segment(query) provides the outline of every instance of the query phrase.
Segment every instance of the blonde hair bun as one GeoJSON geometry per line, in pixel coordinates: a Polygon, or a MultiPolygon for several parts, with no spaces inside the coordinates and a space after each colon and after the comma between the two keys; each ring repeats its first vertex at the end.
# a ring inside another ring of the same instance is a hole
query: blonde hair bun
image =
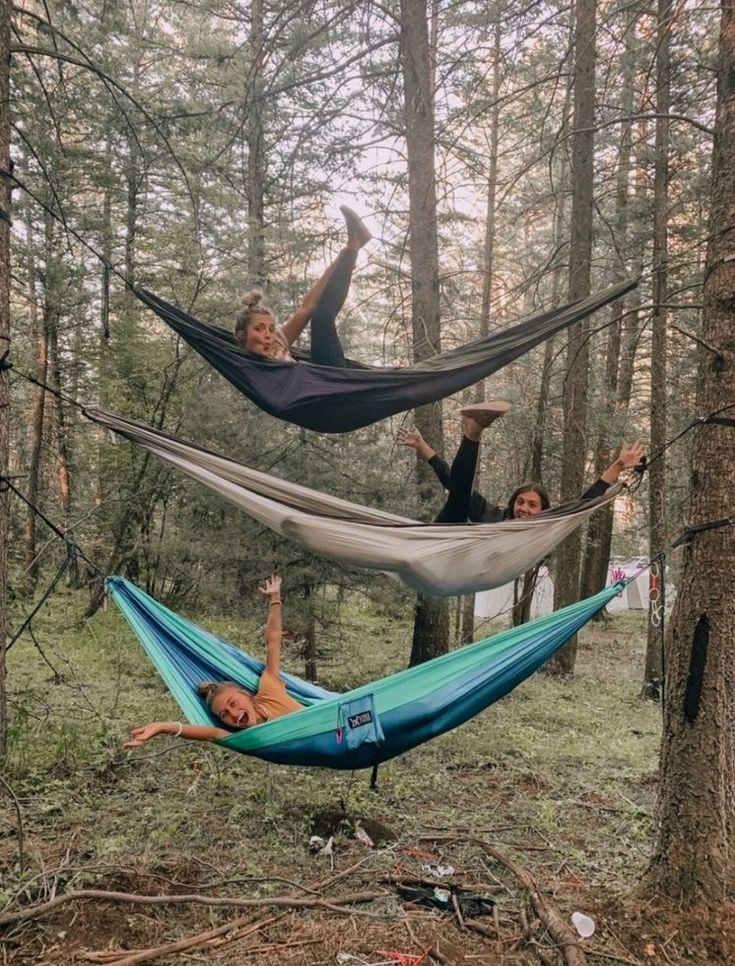
{"type": "Polygon", "coordinates": [[[266,308],[261,304],[264,297],[263,290],[255,288],[245,293],[242,299],[242,309],[249,311],[254,311],[263,310],[266,308]]]}

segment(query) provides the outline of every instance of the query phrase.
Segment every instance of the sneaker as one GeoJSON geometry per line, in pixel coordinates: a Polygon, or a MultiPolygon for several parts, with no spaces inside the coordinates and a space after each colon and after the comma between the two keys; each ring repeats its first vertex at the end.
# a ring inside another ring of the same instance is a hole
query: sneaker
{"type": "Polygon", "coordinates": [[[340,209],[346,224],[348,236],[348,241],[356,240],[363,246],[372,239],[372,234],[358,215],[350,208],[343,205],[340,209]]]}
{"type": "Polygon", "coordinates": [[[511,409],[510,404],[501,400],[494,400],[473,404],[462,409],[461,414],[471,419],[483,428],[487,427],[496,419],[501,417],[511,409]]]}

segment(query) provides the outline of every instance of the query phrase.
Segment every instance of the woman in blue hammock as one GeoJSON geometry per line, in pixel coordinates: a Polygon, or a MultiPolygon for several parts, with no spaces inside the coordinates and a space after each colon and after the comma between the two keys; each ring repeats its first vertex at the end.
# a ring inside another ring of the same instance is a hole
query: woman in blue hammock
{"type": "MultiPolygon", "coordinates": [[[[420,458],[428,462],[442,485],[448,491],[446,502],[434,522],[447,523],[485,523],[533,516],[550,508],[550,499],[544,487],[538,482],[524,483],[513,492],[505,506],[492,505],[478,492],[472,489],[477,463],[482,431],[509,410],[509,403],[497,400],[473,405],[462,410],[462,426],[463,438],[450,468],[417,430],[399,430],[398,442],[415,450],[420,458]]],[[[644,449],[639,441],[631,445],[624,444],[618,456],[593,484],[584,491],[579,499],[590,500],[600,496],[617,481],[621,473],[640,464],[644,449]]]]}
{"type": "Polygon", "coordinates": [[[185,724],[181,722],[155,722],[131,730],[132,738],[124,743],[123,747],[135,748],[161,733],[193,740],[208,741],[229,737],[232,733],[303,709],[302,705],[287,694],[284,682],[279,678],[282,634],[281,601],[281,576],[273,575],[257,590],[270,601],[265,631],[266,655],[265,667],[259,681],[257,692],[253,694],[232,682],[203,682],[196,690],[206,701],[211,711],[225,727],[185,724]]]}
{"type": "Polygon", "coordinates": [[[307,293],[292,318],[278,326],[270,310],[263,302],[263,292],[255,288],[244,296],[241,310],[236,319],[235,333],[246,350],[256,356],[282,362],[295,362],[290,350],[310,321],[311,339],[310,359],[313,363],[325,366],[342,367],[346,365],[344,353],[336,330],[335,321],[348,293],[358,251],[372,238],[371,234],[357,214],[345,206],[340,207],[347,226],[347,243],[336,259],[307,293]]]}

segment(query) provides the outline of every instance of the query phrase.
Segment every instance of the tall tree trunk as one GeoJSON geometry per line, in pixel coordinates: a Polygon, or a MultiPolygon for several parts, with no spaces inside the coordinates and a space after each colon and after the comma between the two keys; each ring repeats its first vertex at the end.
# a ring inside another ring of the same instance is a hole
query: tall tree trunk
{"type": "MultiPolygon", "coordinates": [[[[7,0],[0,0],[0,293],[0,357],[10,348],[10,291],[11,277],[10,254],[10,212],[11,208],[10,155],[10,41],[12,4],[7,0]]],[[[0,763],[6,758],[8,734],[6,671],[7,613],[7,551],[9,531],[9,500],[7,492],[0,495],[0,763]]],[[[7,471],[10,456],[9,431],[10,384],[8,370],[1,370],[0,378],[0,471],[7,471]]]]}
{"type": "MultiPolygon", "coordinates": [[[[623,66],[622,113],[631,119],[624,122],[621,133],[616,181],[615,246],[622,254],[628,251],[629,190],[632,156],[632,138],[637,42],[635,25],[628,25],[623,66]]],[[[612,460],[614,447],[618,444],[609,438],[610,426],[615,424],[615,411],[628,409],[630,389],[623,398],[619,392],[619,377],[623,324],[629,301],[623,298],[610,305],[610,324],[605,364],[604,413],[595,450],[595,474],[598,478],[612,460]]],[[[608,506],[597,511],[588,524],[585,554],[581,582],[581,597],[593,596],[606,585],[612,541],[614,507],[608,506]]],[[[616,262],[612,280],[621,281],[630,274],[626,261],[622,258],[616,262]]],[[[604,612],[600,612],[594,620],[599,620],[604,612]]]]}
{"type": "MultiPolygon", "coordinates": [[[[555,355],[555,340],[553,336],[544,343],[544,354],[541,377],[537,399],[536,414],[532,439],[529,477],[531,481],[542,481],[543,457],[552,368],[555,355]]],[[[558,151],[556,161],[553,232],[553,240],[556,263],[553,267],[551,304],[558,304],[563,277],[563,264],[556,257],[563,247],[562,240],[564,232],[570,172],[565,151],[558,151]]],[[[565,144],[568,137],[573,85],[571,77],[566,86],[560,130],[560,140],[565,144]]],[[[569,24],[569,41],[570,47],[574,42],[574,19],[569,24]]]]}
{"type": "Polygon", "coordinates": [[[247,141],[248,145],[247,183],[248,225],[249,230],[248,247],[248,272],[253,285],[264,285],[266,281],[264,223],[265,169],[265,154],[263,134],[263,0],[252,0],[250,42],[251,63],[246,101],[248,109],[247,141]]]}
{"type": "Polygon", "coordinates": [[[304,639],[304,677],[310,681],[316,681],[318,676],[317,663],[317,647],[316,624],[314,609],[314,585],[310,580],[306,580],[303,585],[304,611],[302,615],[302,631],[304,639]]]}
{"type": "MultiPolygon", "coordinates": [[[[646,895],[657,894],[692,903],[721,901],[733,896],[735,874],[735,531],[730,527],[700,532],[685,549],[680,587],[667,640],[667,664],[657,843],[646,881],[646,895]]],[[[722,0],[717,102],[708,251],[704,276],[703,339],[720,353],[701,352],[696,412],[710,412],[731,404],[735,396],[735,226],[735,7],[731,0],[722,0]]],[[[693,526],[716,520],[732,512],[735,453],[733,430],[714,425],[700,429],[694,440],[688,517],[693,526]]]]}
{"type": "MultiPolygon", "coordinates": [[[[48,340],[49,361],[51,384],[60,391],[64,391],[59,343],[59,323],[61,318],[60,263],[53,249],[47,256],[47,275],[44,308],[44,317],[48,340]]],[[[57,488],[62,511],[62,529],[66,530],[70,522],[72,506],[71,451],[67,411],[59,396],[53,396],[52,411],[57,453],[57,488]]],[[[52,232],[52,246],[56,236],[52,232]]]]}
{"type": "MultiPolygon", "coordinates": [[[[651,412],[650,442],[651,452],[657,452],[665,445],[667,428],[666,410],[667,342],[666,336],[667,314],[665,304],[667,300],[669,143],[670,77],[670,41],[672,21],[672,0],[658,0],[656,94],[656,115],[653,231],[652,322],[650,408],[651,412]]],[[[666,543],[667,535],[666,509],[666,472],[665,455],[651,463],[649,470],[649,557],[654,557],[666,543]]],[[[652,597],[649,603],[649,617],[645,666],[642,695],[653,700],[660,700],[662,684],[661,629],[653,619],[653,608],[665,605],[665,601],[652,597]]]]}
{"type": "MultiPolygon", "coordinates": [[[[502,53],[501,46],[502,33],[499,15],[494,28],[493,53],[493,68],[491,97],[493,106],[490,117],[488,170],[486,192],[486,213],[484,247],[483,253],[482,296],[480,319],[479,336],[484,338],[489,332],[490,316],[494,290],[496,207],[499,137],[501,62],[502,53]]],[[[461,633],[460,640],[465,643],[473,641],[474,627],[475,594],[465,595],[463,607],[461,633]]],[[[474,386],[474,402],[482,402],[486,398],[484,379],[474,386]]]]}
{"type": "MultiPolygon", "coordinates": [[[[27,271],[28,275],[28,300],[33,338],[36,346],[36,378],[43,383],[47,382],[48,368],[48,341],[46,312],[39,313],[36,286],[36,263],[34,251],[33,215],[29,213],[26,228],[28,243],[27,271]]],[[[30,423],[31,439],[26,494],[30,503],[36,505],[39,498],[41,457],[43,446],[46,409],[46,391],[40,387],[34,387],[30,423]]],[[[30,507],[27,512],[25,532],[25,571],[29,589],[34,590],[37,584],[39,575],[39,563],[37,557],[36,532],[36,514],[30,507]]],[[[47,232],[50,225],[50,219],[46,219],[47,232]]]]}
{"type": "MultiPolygon", "coordinates": [[[[440,351],[439,283],[434,152],[434,111],[426,0],[401,0],[400,46],[403,77],[409,198],[409,222],[414,360],[418,362],[440,351]]],[[[414,665],[430,658],[447,652],[449,637],[449,612],[446,600],[419,596],[417,600],[410,664],[414,665]]],[[[440,452],[443,440],[440,402],[416,410],[416,427],[440,452]]],[[[423,505],[427,504],[434,487],[431,467],[417,459],[417,481],[423,505]]]]}
{"type": "MultiPolygon", "coordinates": [[[[98,516],[98,544],[107,549],[112,533],[112,546],[105,569],[106,573],[115,573],[124,565],[131,574],[136,563],[133,559],[138,542],[133,532],[140,519],[139,506],[132,500],[118,509],[108,505],[108,494],[105,478],[99,476],[97,497],[101,510],[98,516]]],[[[101,334],[100,396],[104,401],[109,391],[107,380],[108,368],[104,352],[116,352],[116,365],[110,378],[114,385],[116,378],[124,379],[126,369],[131,363],[129,351],[135,324],[135,297],[127,287],[122,295],[120,312],[108,343],[105,333],[101,334]]],[[[135,139],[130,136],[127,143],[128,156],[125,166],[126,205],[124,251],[124,275],[134,285],[136,269],[138,225],[138,201],[141,177],[139,152],[135,139]]],[[[104,599],[104,584],[97,579],[92,586],[85,617],[92,617],[104,599]]],[[[130,483],[130,494],[137,494],[149,460],[144,456],[130,483]]],[[[138,90],[140,67],[136,62],[133,73],[133,92],[138,90]]]]}
{"type": "MultiPolygon", "coordinates": [[[[574,69],[574,131],[572,141],[572,202],[569,289],[569,301],[585,297],[590,292],[591,268],[594,156],[595,52],[596,0],[577,0],[575,16],[574,69]]],[[[586,450],[586,419],[589,351],[585,333],[588,327],[586,323],[579,323],[570,330],[564,391],[564,430],[561,490],[563,499],[578,496],[583,487],[586,450]]],[[[558,609],[576,601],[579,597],[581,536],[577,529],[561,546],[559,551],[554,606],[558,609]]],[[[576,657],[577,642],[575,634],[548,664],[551,673],[573,674],[576,657]]]]}

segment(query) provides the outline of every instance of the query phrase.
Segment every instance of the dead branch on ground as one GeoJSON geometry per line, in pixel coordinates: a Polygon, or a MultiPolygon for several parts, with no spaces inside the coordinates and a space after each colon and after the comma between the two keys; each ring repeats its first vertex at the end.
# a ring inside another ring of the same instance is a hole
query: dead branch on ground
{"type": "Polygon", "coordinates": [[[70,902],[96,899],[106,901],[145,905],[163,905],[195,903],[209,906],[229,908],[257,908],[270,907],[323,909],[335,912],[374,916],[374,914],[364,911],[348,910],[344,907],[385,897],[385,892],[361,892],[329,899],[308,897],[280,896],[246,899],[207,896],[198,894],[182,895],[146,895],[91,889],[73,891],[40,904],[14,912],[7,912],[0,915],[0,926],[39,918],[51,911],[70,902]]]}
{"type": "MultiPolygon", "coordinates": [[[[542,894],[536,881],[531,873],[524,867],[512,860],[486,841],[473,837],[454,837],[454,842],[470,842],[476,844],[518,878],[525,888],[535,912],[546,928],[552,940],[561,950],[566,966],[586,966],[587,960],[585,954],[580,946],[576,932],[567,922],[555,903],[542,894]]],[[[439,840],[448,841],[449,837],[436,836],[439,840]]]]}

